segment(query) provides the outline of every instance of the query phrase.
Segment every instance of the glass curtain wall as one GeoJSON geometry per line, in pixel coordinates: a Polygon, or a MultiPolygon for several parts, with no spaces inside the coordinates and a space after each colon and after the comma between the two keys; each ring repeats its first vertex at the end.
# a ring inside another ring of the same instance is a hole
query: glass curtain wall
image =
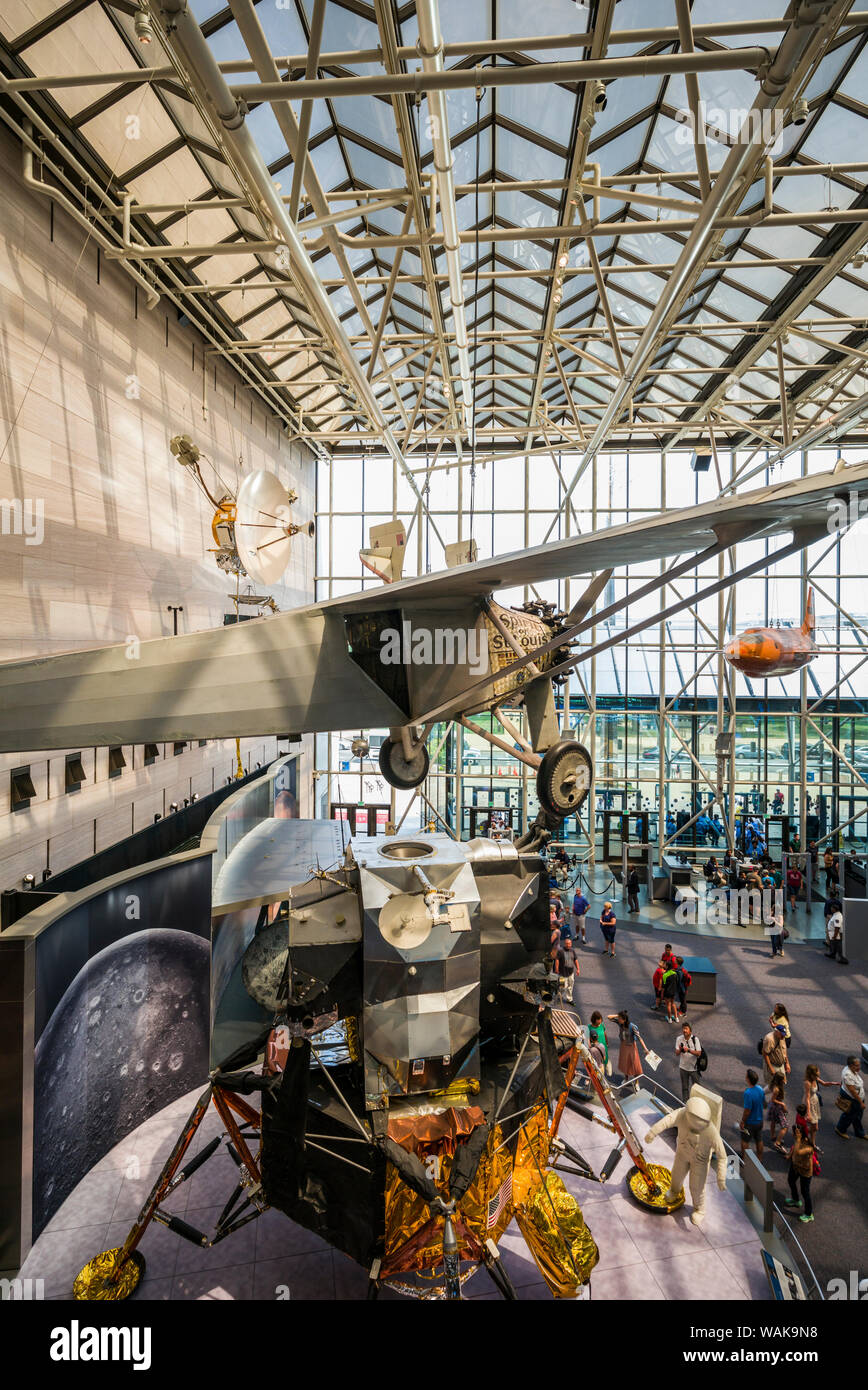
{"type": "MultiPolygon", "coordinates": [[[[787,816],[769,830],[772,845],[785,833],[805,842],[832,835],[833,845],[856,852],[868,846],[868,531],[864,520],[768,568],[758,575],[739,580],[723,596],[695,597],[722,572],[736,571],[781,546],[779,540],[744,543],[645,599],[636,598],[589,636],[596,643],[648,621],[643,630],[579,666],[559,695],[561,711],[593,754],[596,783],[582,817],[566,823],[567,836],[593,853],[617,857],[622,824],[614,812],[647,813],[646,833],[659,845],[679,812],[693,815],[715,794],[718,728],[732,733],[733,752],[725,767],[725,808],[738,828],[744,816],[787,816]],[[722,638],[751,626],[800,625],[808,586],[813,589],[819,654],[802,673],[759,683],[725,667],[722,711],[719,707],[722,638]],[[664,622],[658,620],[661,609],[686,598],[692,602],[664,622]]],[[[433,520],[421,517],[409,484],[391,459],[371,453],[318,465],[317,593],[320,599],[379,585],[357,558],[372,526],[399,516],[408,527],[405,576],[444,568],[444,543],[473,536],[482,559],[579,533],[586,534],[713,499],[741,472],[757,467],[763,456],[720,451],[705,472],[693,472],[689,452],[602,453],[580,478],[566,507],[562,500],[581,458],[571,453],[505,458],[471,470],[439,462],[414,473],[433,520]]],[[[441,725],[430,735],[431,775],[406,814],[404,829],[445,822],[461,837],[483,832],[495,809],[520,832],[537,813],[534,776],[520,763],[461,727],[441,725]]],[[[392,819],[404,813],[411,798],[401,792],[396,804],[375,763],[383,731],[366,731],[373,747],[365,760],[354,757],[350,746],[359,729],[317,738],[317,779],[320,815],[336,803],[389,804],[392,819]]],[[[797,455],[752,477],[748,489],[832,468],[846,450],[824,449],[797,455]]],[[[567,611],[587,582],[581,578],[501,592],[499,601],[514,605],[539,596],[567,611]]],[[[617,569],[598,607],[626,599],[665,567],[658,561],[617,569]]],[[[681,837],[686,846],[714,842],[704,827],[681,837]]],[[[492,731],[513,742],[495,719],[492,731]]]]}

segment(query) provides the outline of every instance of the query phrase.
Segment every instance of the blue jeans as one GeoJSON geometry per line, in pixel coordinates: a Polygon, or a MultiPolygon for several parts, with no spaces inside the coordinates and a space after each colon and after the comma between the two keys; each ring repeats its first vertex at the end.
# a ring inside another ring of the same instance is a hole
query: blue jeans
{"type": "Polygon", "coordinates": [[[841,1134],[845,1134],[848,1128],[852,1123],[854,1134],[858,1137],[862,1137],[864,1133],[862,1122],[864,1108],[856,1101],[851,1099],[850,1111],[841,1112],[841,1117],[836,1126],[836,1130],[841,1134]]]}
{"type": "Polygon", "coordinates": [[[781,933],[775,933],[770,936],[773,956],[779,953],[783,955],[783,938],[781,933]]]}

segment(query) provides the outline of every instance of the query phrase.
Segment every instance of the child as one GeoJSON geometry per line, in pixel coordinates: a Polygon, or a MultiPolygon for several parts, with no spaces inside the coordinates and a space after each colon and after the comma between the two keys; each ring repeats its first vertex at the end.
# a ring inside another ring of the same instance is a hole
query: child
{"type": "Polygon", "coordinates": [[[661,961],[658,965],[653,974],[652,981],[655,996],[654,1009],[659,1011],[662,1000],[662,983],[665,966],[661,961]]]}
{"type": "Polygon", "coordinates": [[[666,962],[662,979],[662,1000],[666,1007],[667,1020],[671,1025],[678,1022],[676,997],[677,989],[677,969],[676,962],[670,957],[670,961],[666,962]]]}
{"type": "Polygon", "coordinates": [[[787,1118],[788,1108],[784,1099],[784,1084],[780,1077],[776,1077],[772,1080],[767,1114],[770,1136],[773,1147],[782,1153],[786,1153],[781,1138],[787,1133],[788,1123],[787,1118]],[[779,1131],[780,1137],[776,1137],[779,1131]]]}

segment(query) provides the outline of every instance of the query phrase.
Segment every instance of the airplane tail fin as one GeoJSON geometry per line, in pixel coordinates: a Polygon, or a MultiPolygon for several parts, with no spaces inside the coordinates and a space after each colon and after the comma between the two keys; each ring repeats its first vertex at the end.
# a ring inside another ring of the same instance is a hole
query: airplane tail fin
{"type": "Polygon", "coordinates": [[[807,593],[807,599],[804,619],[802,625],[802,632],[813,638],[815,627],[814,596],[814,590],[809,587],[807,593]]]}

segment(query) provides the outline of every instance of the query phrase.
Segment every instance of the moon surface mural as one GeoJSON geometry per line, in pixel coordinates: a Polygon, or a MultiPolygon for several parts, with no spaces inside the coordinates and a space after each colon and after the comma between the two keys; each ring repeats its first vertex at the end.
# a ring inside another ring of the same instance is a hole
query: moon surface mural
{"type": "Polygon", "coordinates": [[[42,1229],[76,1185],[101,1157],[146,1119],[208,1077],[209,942],[187,931],[156,928],[132,933],[97,953],[73,978],[41,1034],[35,1050],[34,1185],[34,1236],[42,1229]]]}

